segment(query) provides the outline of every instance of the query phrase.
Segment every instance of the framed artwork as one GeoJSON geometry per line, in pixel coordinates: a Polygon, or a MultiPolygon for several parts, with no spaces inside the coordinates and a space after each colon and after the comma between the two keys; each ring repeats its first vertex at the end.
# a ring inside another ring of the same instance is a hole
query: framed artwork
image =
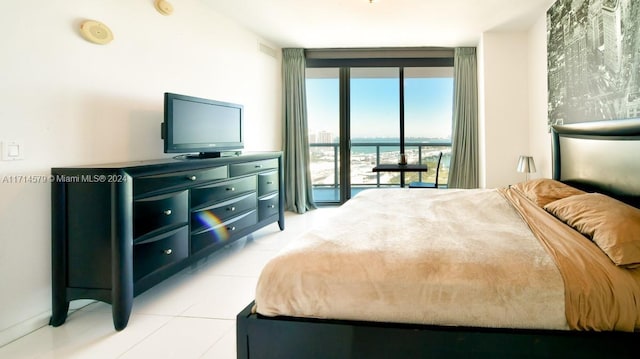
{"type": "Polygon", "coordinates": [[[548,80],[548,125],[640,117],[640,0],[558,0],[547,12],[548,80]]]}

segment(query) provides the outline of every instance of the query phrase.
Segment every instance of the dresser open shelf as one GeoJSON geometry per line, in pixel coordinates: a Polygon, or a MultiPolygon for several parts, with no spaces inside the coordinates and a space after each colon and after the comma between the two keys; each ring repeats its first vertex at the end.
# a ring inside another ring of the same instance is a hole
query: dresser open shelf
{"type": "Polygon", "coordinates": [[[66,320],[70,301],[80,299],[94,299],[112,304],[114,328],[121,331],[127,325],[135,296],[216,250],[265,226],[277,222],[280,229],[284,229],[284,196],[281,152],[269,152],[217,158],[184,160],[172,159],[60,168],[52,168],[52,314],[50,325],[61,326],[66,320]]]}

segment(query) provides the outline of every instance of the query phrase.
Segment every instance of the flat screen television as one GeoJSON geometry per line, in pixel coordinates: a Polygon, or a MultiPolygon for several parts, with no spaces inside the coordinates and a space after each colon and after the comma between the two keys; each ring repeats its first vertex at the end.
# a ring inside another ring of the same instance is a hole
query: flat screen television
{"type": "Polygon", "coordinates": [[[244,149],[243,138],[243,114],[244,110],[242,105],[172,93],[164,93],[164,121],[162,125],[162,137],[164,141],[164,153],[178,153],[187,154],[187,158],[197,158],[220,157],[223,152],[238,151],[244,149]]]}

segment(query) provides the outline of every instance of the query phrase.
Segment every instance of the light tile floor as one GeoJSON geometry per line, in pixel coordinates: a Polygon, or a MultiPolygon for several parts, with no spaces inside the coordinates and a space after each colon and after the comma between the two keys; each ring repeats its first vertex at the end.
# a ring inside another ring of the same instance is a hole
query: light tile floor
{"type": "Polygon", "coordinates": [[[236,358],[235,315],[253,300],[257,279],[261,270],[268,260],[287,244],[309,228],[326,219],[332,211],[331,208],[321,208],[302,215],[286,212],[285,231],[280,231],[277,224],[270,225],[216,252],[136,297],[128,326],[121,332],[114,331],[111,316],[111,305],[99,302],[93,302],[72,312],[64,325],[57,328],[46,326],[0,348],[0,358],[182,358],[214,358],[219,359],[236,358]]]}

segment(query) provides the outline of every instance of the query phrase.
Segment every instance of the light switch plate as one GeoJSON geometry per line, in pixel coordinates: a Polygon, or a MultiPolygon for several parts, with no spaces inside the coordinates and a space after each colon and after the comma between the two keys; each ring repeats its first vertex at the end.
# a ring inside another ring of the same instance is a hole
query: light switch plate
{"type": "Polygon", "coordinates": [[[7,141],[2,141],[2,160],[5,161],[24,160],[24,146],[22,140],[9,140],[7,141]]]}

